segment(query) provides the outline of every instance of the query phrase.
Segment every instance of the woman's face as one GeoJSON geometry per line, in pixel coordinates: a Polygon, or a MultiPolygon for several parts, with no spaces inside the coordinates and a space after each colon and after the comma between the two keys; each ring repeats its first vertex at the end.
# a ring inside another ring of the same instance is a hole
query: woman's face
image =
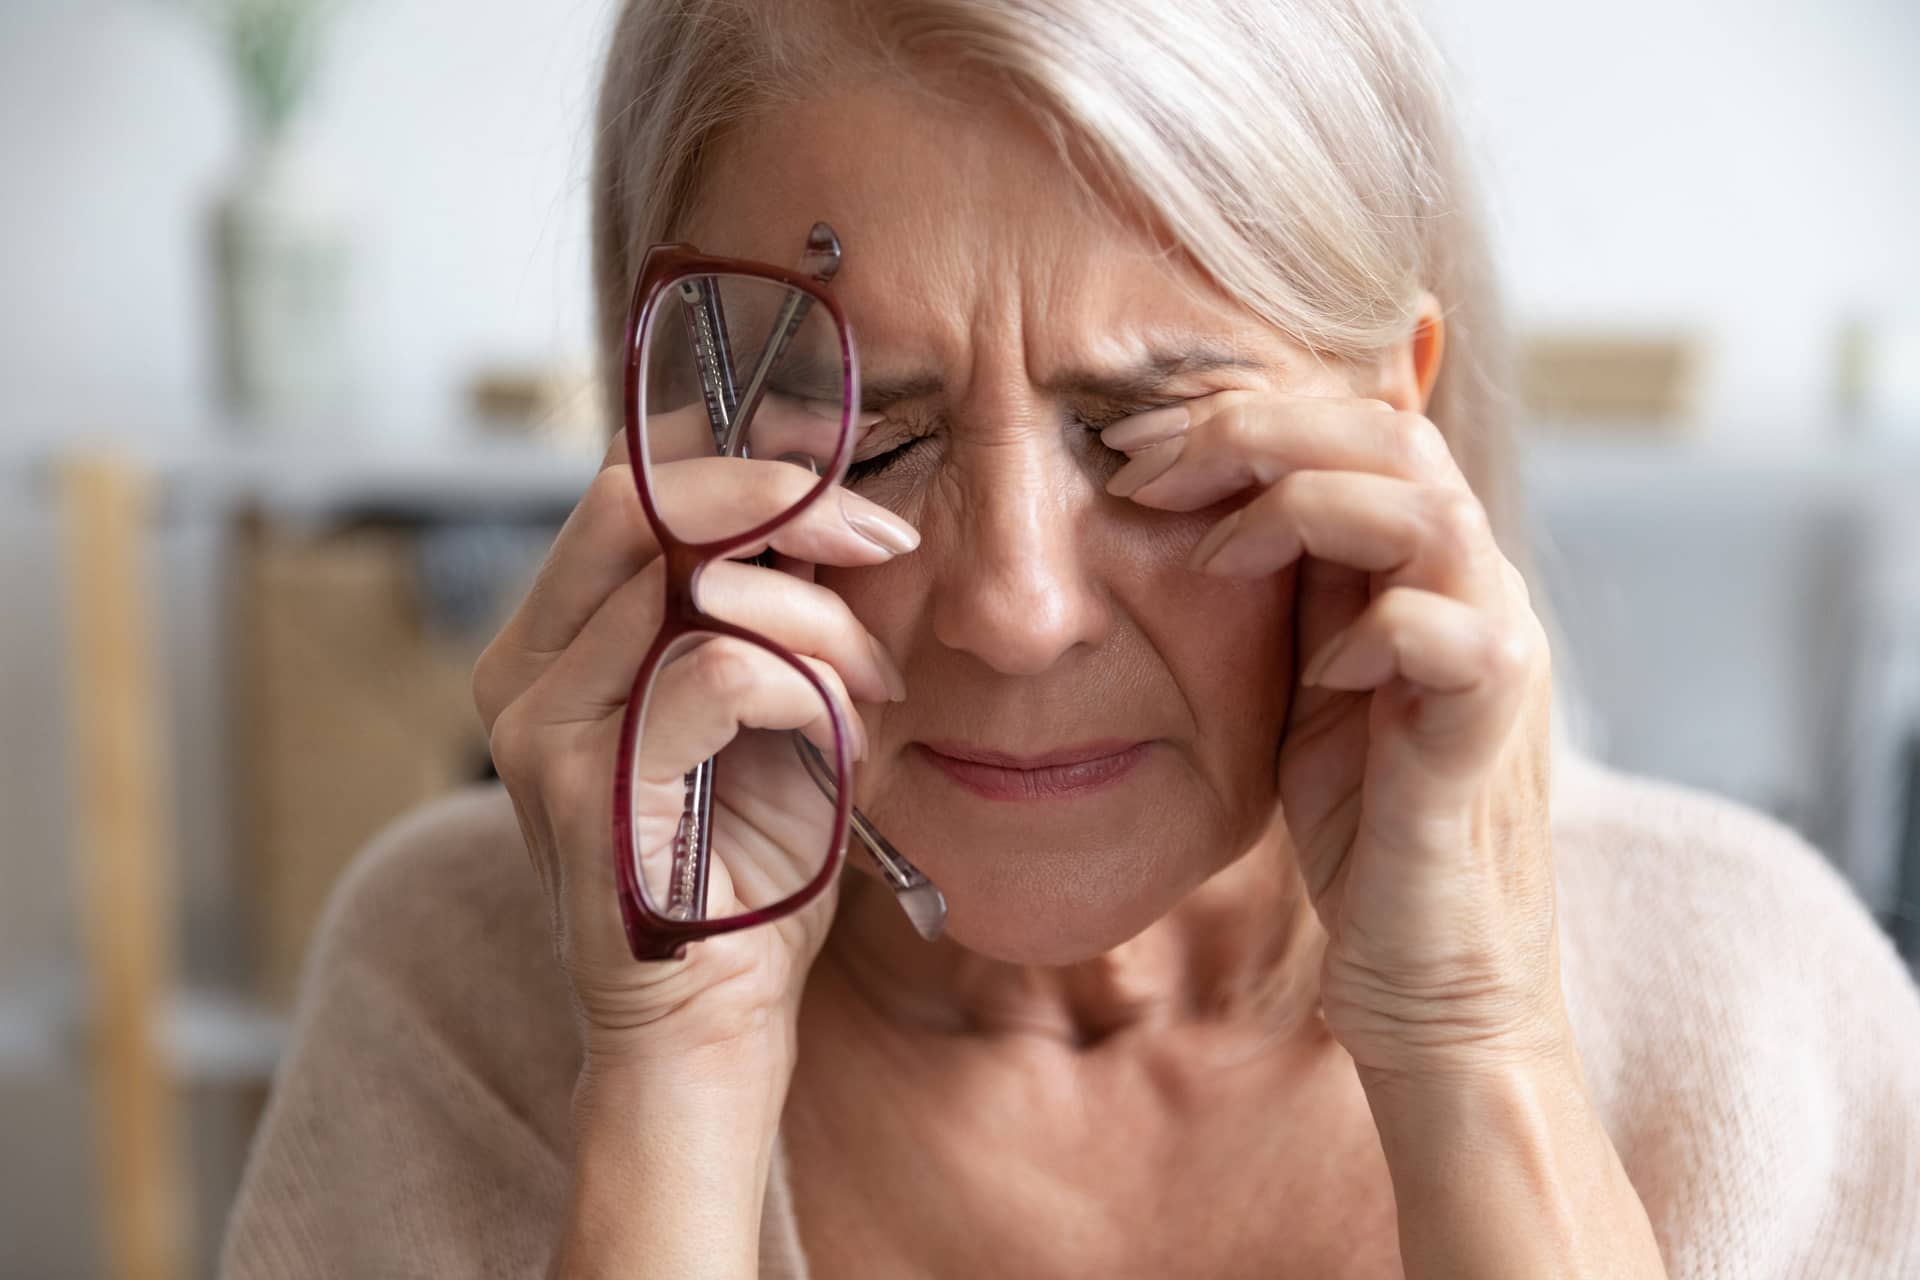
{"type": "Polygon", "coordinates": [[[1141,931],[1266,834],[1275,812],[1274,758],[1292,688],[1292,570],[1259,583],[1210,580],[1182,567],[1191,548],[1233,503],[1181,515],[1149,510],[1104,490],[1123,459],[1101,445],[1099,427],[1150,406],[1234,388],[1350,396],[1348,380],[1205,288],[1178,255],[1092,211],[1043,136],[1008,111],[957,111],[888,90],[866,89],[787,111],[728,138],[716,150],[686,237],[708,252],[794,265],[816,219],[835,227],[846,255],[832,286],[855,334],[868,406],[886,415],[856,445],[853,488],[903,514],[922,534],[919,549],[881,567],[819,572],[900,663],[909,693],[904,703],[863,707],[872,738],[856,801],[894,843],[945,891],[951,938],[1009,962],[1066,963],[1109,949],[1141,931]],[[967,765],[967,755],[1038,764],[1047,756],[1114,755],[1076,770],[967,765]]]}

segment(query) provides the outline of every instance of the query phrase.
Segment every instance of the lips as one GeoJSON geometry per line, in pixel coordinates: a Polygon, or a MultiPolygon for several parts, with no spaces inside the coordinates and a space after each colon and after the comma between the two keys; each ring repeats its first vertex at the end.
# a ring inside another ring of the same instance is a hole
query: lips
{"type": "Polygon", "coordinates": [[[948,742],[916,744],[923,758],[959,785],[983,798],[1005,801],[1029,801],[1073,798],[1110,786],[1138,767],[1152,746],[1149,742],[1108,741],[1078,745],[1024,756],[948,742]]]}

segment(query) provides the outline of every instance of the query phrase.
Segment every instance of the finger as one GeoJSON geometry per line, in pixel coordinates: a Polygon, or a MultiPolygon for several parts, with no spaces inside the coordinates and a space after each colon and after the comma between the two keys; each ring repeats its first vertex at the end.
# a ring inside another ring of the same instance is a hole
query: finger
{"type": "MultiPolygon", "coordinates": [[[[516,642],[540,652],[563,648],[603,599],[659,553],[660,545],[644,513],[630,467],[616,463],[599,473],[557,537],[528,602],[538,606],[508,625],[516,642]]],[[[708,541],[763,523],[797,507],[815,487],[815,477],[791,463],[706,457],[655,468],[653,483],[659,515],[676,535],[690,541],[708,541]]],[[[835,487],[771,534],[771,545],[788,555],[817,563],[864,565],[878,563],[917,543],[917,532],[896,514],[845,489],[835,487]]]]}
{"type": "MultiPolygon", "coordinates": [[[[662,411],[649,412],[640,441],[649,464],[654,466],[685,459],[717,455],[719,448],[715,430],[704,400],[697,399],[662,411]]],[[[618,442],[622,447],[622,460],[630,462],[634,460],[626,451],[624,433],[618,442]]]]}
{"type": "MultiPolygon", "coordinates": [[[[883,416],[876,413],[856,413],[850,425],[840,401],[797,397],[766,390],[739,435],[750,457],[773,460],[789,455],[814,459],[823,467],[833,458],[843,430],[869,427],[883,416]]],[[[703,399],[648,416],[644,434],[647,458],[654,465],[700,457],[717,456],[726,430],[716,431],[703,399]]]]}
{"type": "Polygon", "coordinates": [[[800,655],[828,662],[863,702],[904,701],[906,694],[904,678],[885,646],[864,626],[840,594],[807,578],[798,578],[778,570],[720,560],[708,566],[698,580],[696,591],[701,608],[711,615],[754,632],[800,655]]]}
{"type": "Polygon", "coordinates": [[[708,457],[685,460],[655,469],[653,482],[657,510],[670,532],[685,542],[702,543],[730,537],[785,513],[796,513],[767,537],[727,553],[746,558],[769,547],[815,563],[870,565],[918,546],[918,530],[892,511],[840,485],[832,485],[801,509],[818,484],[818,477],[801,465],[775,460],[708,457]]]}
{"type": "MultiPolygon", "coordinates": [[[[1399,680],[1406,684],[1386,715],[1386,737],[1399,740],[1385,757],[1401,768],[1413,768],[1426,789],[1476,779],[1498,754],[1545,652],[1544,636],[1530,613],[1518,618],[1494,614],[1440,594],[1398,586],[1382,592],[1351,626],[1309,657],[1302,683],[1346,691],[1380,690],[1399,680]]],[[[1443,798],[1431,793],[1401,797],[1421,801],[1443,798]]]]}
{"type": "Polygon", "coordinates": [[[1131,460],[1109,480],[1108,491],[1158,509],[1184,511],[1200,509],[1254,486],[1265,487],[1298,470],[1348,470],[1464,487],[1466,483],[1440,431],[1424,414],[1397,411],[1384,401],[1237,392],[1218,393],[1187,402],[1189,417],[1184,429],[1155,443],[1119,422],[1102,431],[1103,442],[1120,441],[1131,460]]]}
{"type": "MultiPolygon", "coordinates": [[[[702,571],[697,590],[703,607],[714,616],[754,632],[802,656],[826,662],[864,702],[885,702],[904,687],[883,648],[855,617],[842,598],[824,586],[800,581],[768,568],[720,560],[702,571]]],[[[656,562],[615,592],[541,677],[543,714],[555,723],[598,719],[624,708],[648,646],[659,628],[664,603],[662,562],[656,562]]]]}
{"type": "MultiPolygon", "coordinates": [[[[1293,604],[1294,660],[1296,667],[1321,650],[1328,641],[1352,625],[1373,601],[1372,574],[1310,555],[1300,561],[1293,604]]],[[[1352,701],[1348,694],[1296,683],[1287,715],[1286,741],[1306,732],[1318,733],[1346,722],[1358,723],[1364,730],[1364,718],[1327,714],[1329,708],[1339,708],[1352,701]]],[[[1327,794],[1340,794],[1340,788],[1331,788],[1327,794]]]]}
{"type": "MultiPolygon", "coordinates": [[[[477,663],[473,682],[476,702],[487,725],[557,659],[606,601],[659,555],[659,544],[642,512],[630,468],[616,463],[600,471],[556,538],[524,600],[477,663]]],[[[719,529],[722,520],[736,531],[763,522],[804,499],[814,480],[805,470],[787,463],[707,458],[657,468],[656,479],[672,476],[661,501],[671,527],[680,529],[680,512],[695,531],[719,529]]],[[[769,545],[792,561],[853,566],[881,563],[917,545],[918,533],[896,514],[837,485],[763,540],[736,553],[748,556],[769,545]]],[[[650,629],[629,633],[627,642],[652,633],[650,629]]]]}
{"type": "Polygon", "coordinates": [[[1472,492],[1364,473],[1310,470],[1291,473],[1239,510],[1222,519],[1191,552],[1189,566],[1209,575],[1229,577],[1266,576],[1305,555],[1382,575],[1381,587],[1407,586],[1438,592],[1485,606],[1502,600],[1507,582],[1496,566],[1503,563],[1484,509],[1472,492]]]}
{"type": "MultiPolygon", "coordinates": [[[[687,770],[720,753],[742,728],[801,731],[832,760],[835,736],[833,722],[815,685],[790,663],[765,648],[730,637],[712,637],[664,664],[654,675],[635,755],[635,780],[648,785],[678,784],[687,770]]],[[[866,756],[866,731],[836,673],[826,664],[804,660],[841,712],[850,734],[848,749],[856,759],[866,756]]]]}
{"type": "Polygon", "coordinates": [[[873,411],[849,413],[839,400],[795,397],[768,390],[755,412],[747,432],[752,457],[767,459],[812,459],[822,471],[831,463],[844,431],[862,432],[882,420],[884,415],[873,411]]]}
{"type": "Polygon", "coordinates": [[[563,649],[605,597],[659,554],[660,545],[644,515],[629,466],[614,460],[598,471],[558,532],[525,599],[503,629],[502,636],[518,647],[534,652],[551,652],[563,649]]]}

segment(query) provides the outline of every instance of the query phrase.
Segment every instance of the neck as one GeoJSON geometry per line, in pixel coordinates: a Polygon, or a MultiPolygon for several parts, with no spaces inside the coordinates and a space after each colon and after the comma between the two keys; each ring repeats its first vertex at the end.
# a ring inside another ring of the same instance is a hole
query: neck
{"type": "Polygon", "coordinates": [[[844,877],[836,919],[822,957],[874,1013],[903,1030],[982,1036],[1029,1035],[1085,1047],[1123,1033],[1208,1023],[1274,1036],[1317,1023],[1318,973],[1325,937],[1291,860],[1291,850],[1277,821],[1268,835],[1140,934],[1105,952],[1065,966],[1024,965],[985,957],[946,939],[931,943],[920,939],[879,882],[855,869],[844,877]]]}

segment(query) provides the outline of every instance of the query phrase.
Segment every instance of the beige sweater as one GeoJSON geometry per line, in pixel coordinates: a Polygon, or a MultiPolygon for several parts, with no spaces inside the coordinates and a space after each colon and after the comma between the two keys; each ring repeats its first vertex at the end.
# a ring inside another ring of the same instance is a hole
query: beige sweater
{"type": "MultiPolygon", "coordinates": [[[[1565,993],[1605,1124],[1648,1210],[1674,1277],[1920,1277],[1920,1002],[1908,973],[1844,882],[1799,837],[1763,816],[1708,794],[1618,773],[1564,753],[1556,760],[1554,810],[1565,993]]],[[[289,1052],[254,1144],[223,1250],[223,1274],[238,1277],[541,1277],[568,1192],[569,1095],[578,1062],[566,991],[552,961],[544,906],[503,791],[477,786],[421,809],[392,827],[357,862],[334,895],[306,970],[289,1052]]],[[[781,1165],[775,1163],[762,1240],[763,1277],[806,1276],[781,1165]]]]}

